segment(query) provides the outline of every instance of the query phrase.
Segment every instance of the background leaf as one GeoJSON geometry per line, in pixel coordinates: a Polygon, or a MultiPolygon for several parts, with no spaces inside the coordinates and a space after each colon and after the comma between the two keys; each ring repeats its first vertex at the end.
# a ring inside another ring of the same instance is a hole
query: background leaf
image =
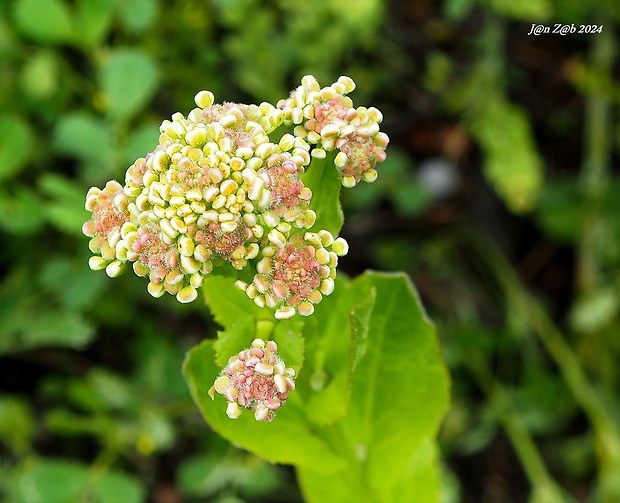
{"type": "Polygon", "coordinates": [[[10,115],[0,115],[0,181],[10,178],[24,168],[32,152],[32,135],[29,127],[22,118],[10,115]]]}
{"type": "Polygon", "coordinates": [[[48,195],[51,200],[47,205],[46,218],[55,226],[59,229],[69,234],[82,237],[81,225],[90,218],[90,214],[84,208],[82,188],[74,182],[62,176],[51,173],[47,173],[40,177],[38,181],[42,191],[48,195]]]}
{"type": "Polygon", "coordinates": [[[82,348],[91,341],[94,334],[94,330],[91,324],[85,320],[81,314],[75,312],[40,308],[36,309],[32,306],[21,306],[21,311],[6,313],[0,312],[0,332],[2,336],[0,340],[0,354],[25,350],[35,347],[58,346],[63,347],[82,348]]]}
{"type": "Polygon", "coordinates": [[[13,234],[18,235],[25,235],[33,233],[41,229],[44,224],[44,208],[36,192],[25,186],[18,185],[10,193],[4,190],[0,186],[0,227],[13,234]]]}
{"type": "Polygon", "coordinates": [[[123,503],[139,503],[144,501],[144,491],[134,478],[120,472],[110,471],[98,476],[89,471],[86,466],[79,463],[56,459],[47,459],[38,462],[25,470],[20,476],[14,496],[14,502],[19,503],[66,503],[80,501],[94,501],[98,503],[117,503],[121,494],[123,503]]]}
{"type": "Polygon", "coordinates": [[[146,30],[156,19],[159,9],[158,3],[154,0],[134,0],[130,2],[118,2],[118,8],[121,22],[125,25],[128,30],[137,34],[146,30]]]}
{"type": "Polygon", "coordinates": [[[87,483],[87,471],[84,466],[78,463],[69,461],[48,459],[38,463],[23,472],[16,487],[15,502],[20,503],[65,503],[78,500],[80,493],[87,483]]]}
{"type": "Polygon", "coordinates": [[[99,482],[96,490],[98,494],[97,503],[118,503],[121,496],[123,503],[139,503],[144,501],[144,489],[135,478],[124,473],[120,472],[107,472],[99,482]]]}
{"type": "Polygon", "coordinates": [[[16,0],[13,11],[15,22],[18,27],[24,34],[37,41],[45,43],[55,43],[68,41],[71,37],[72,33],[71,14],[69,9],[65,3],[61,0],[16,0]]]}
{"type": "Polygon", "coordinates": [[[75,111],[65,115],[59,120],[54,129],[52,143],[56,152],[78,158],[83,164],[83,170],[87,175],[87,179],[92,183],[103,184],[107,178],[117,175],[119,171],[114,161],[114,152],[113,131],[104,121],[89,112],[81,111],[75,111]]]}
{"type": "Polygon", "coordinates": [[[534,206],[543,181],[543,165],[534,143],[527,118],[520,108],[502,99],[497,99],[485,104],[470,126],[473,134],[480,143],[485,155],[485,174],[498,193],[512,210],[518,212],[531,211],[534,206]]]}
{"type": "Polygon", "coordinates": [[[105,36],[111,25],[114,12],[115,0],[79,0],[76,5],[75,22],[79,28],[76,32],[76,36],[83,45],[92,46],[98,44],[105,36]]]}
{"type": "Polygon", "coordinates": [[[99,73],[99,83],[107,101],[107,109],[110,116],[116,119],[128,119],[137,113],[147,102],[152,96],[157,86],[159,77],[156,65],[146,53],[135,49],[114,49],[108,56],[99,73]]]}

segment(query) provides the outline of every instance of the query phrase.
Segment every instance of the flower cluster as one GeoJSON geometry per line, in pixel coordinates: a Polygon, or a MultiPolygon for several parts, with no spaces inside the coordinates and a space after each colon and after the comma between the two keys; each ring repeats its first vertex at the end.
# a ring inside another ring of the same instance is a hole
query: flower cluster
{"type": "MultiPolygon", "coordinates": [[[[168,293],[184,304],[195,300],[206,276],[218,267],[228,276],[254,278],[248,282],[238,279],[234,284],[259,306],[273,309],[277,319],[311,315],[322,298],[333,293],[338,259],[349,251],[345,240],[324,229],[314,229],[319,209],[312,206],[312,189],[304,184],[303,175],[313,159],[329,158],[342,176],[342,185],[352,187],[362,180],[373,182],[377,176],[376,165],[384,160],[388,137],[378,129],[382,114],[375,108],[354,107],[348,95],[356,86],[349,77],[341,77],[329,87],[321,88],[313,76],[306,76],[288,98],[273,104],[250,105],[231,103],[216,104],[210,91],[200,91],[195,98],[196,107],[185,116],[179,112],[161,123],[159,142],[153,151],[135,161],[126,171],[124,185],[112,180],[102,189],[94,187],[87,192],[85,208],[93,214],[83,226],[83,233],[91,238],[89,266],[95,270],[104,269],[111,278],[120,275],[129,264],[138,276],[148,277],[148,292],[156,298],[168,293]]],[[[278,358],[276,342],[255,339],[249,348],[232,357],[208,393],[213,399],[218,392],[228,400],[227,415],[236,420],[244,408],[254,411],[255,419],[270,422],[295,386],[295,371],[278,358]]]]}
{"type": "Polygon", "coordinates": [[[225,396],[228,402],[226,413],[232,419],[236,419],[240,416],[242,407],[254,411],[255,420],[269,421],[273,420],[275,413],[287,399],[289,392],[295,389],[295,373],[294,369],[286,367],[284,362],[277,356],[277,344],[273,341],[265,341],[256,338],[249,349],[245,349],[229,359],[228,364],[209,390],[209,394],[213,400],[216,392],[225,396]]]}
{"type": "Polygon", "coordinates": [[[278,103],[278,108],[284,112],[284,123],[293,126],[295,136],[303,139],[309,144],[315,146],[312,150],[312,157],[324,158],[329,151],[337,151],[334,163],[343,175],[342,184],[346,187],[353,187],[362,179],[368,182],[374,181],[377,177],[376,165],[386,159],[385,149],[389,141],[388,136],[380,131],[379,125],[382,120],[382,113],[374,107],[367,108],[363,107],[354,108],[352,101],[347,95],[355,89],[355,84],[351,78],[343,76],[330,86],[322,88],[313,76],[304,76],[301,86],[292,92],[289,98],[278,103]]]}
{"type": "Polygon", "coordinates": [[[361,179],[372,181],[376,176],[375,165],[384,159],[387,136],[379,131],[380,112],[373,108],[354,108],[347,94],[355,88],[351,78],[343,77],[329,87],[321,89],[313,77],[307,76],[287,100],[281,100],[277,105],[214,104],[214,95],[208,91],[201,91],[195,96],[196,107],[186,116],[178,112],[161,124],[159,142],[154,151],[135,161],[126,171],[124,186],[111,180],[103,189],[91,188],[86,196],[86,207],[93,215],[83,227],[83,233],[91,238],[89,266],[95,270],[104,269],[110,277],[117,277],[130,263],[136,275],[148,277],[148,292],[155,297],[170,293],[183,303],[195,300],[206,275],[216,267],[229,266],[231,271],[251,270],[255,278],[249,283],[239,280],[235,285],[258,305],[275,309],[275,318],[284,319],[296,314],[311,315],[317,302],[333,291],[338,257],[347,253],[348,247],[345,241],[325,230],[313,229],[320,208],[312,209],[312,190],[304,184],[302,176],[313,158],[325,157],[328,151],[335,150],[334,163],[342,174],[344,186],[352,186],[361,179]],[[287,133],[280,127],[295,126],[287,133]],[[281,135],[275,142],[271,137],[277,133],[281,135]]]}

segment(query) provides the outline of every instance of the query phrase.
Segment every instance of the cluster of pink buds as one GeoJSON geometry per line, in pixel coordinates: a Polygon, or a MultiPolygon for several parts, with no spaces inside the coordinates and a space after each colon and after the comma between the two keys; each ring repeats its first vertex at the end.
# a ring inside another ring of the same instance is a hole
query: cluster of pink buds
{"type": "Polygon", "coordinates": [[[372,181],[376,176],[375,165],[384,159],[388,137],[379,131],[380,112],[373,108],[354,108],[347,94],[356,87],[350,78],[342,77],[330,87],[321,89],[313,77],[307,75],[290,97],[274,106],[268,103],[250,105],[231,103],[215,104],[212,92],[202,91],[195,96],[196,107],[187,114],[177,113],[161,123],[159,143],[152,152],[136,160],[126,171],[124,185],[114,181],[108,182],[103,190],[93,187],[86,196],[86,207],[93,215],[83,226],[83,233],[91,238],[89,266],[95,270],[104,269],[110,277],[116,277],[130,264],[136,275],[148,278],[147,291],[156,298],[169,293],[182,303],[195,301],[206,276],[219,267],[228,267],[226,275],[249,268],[255,279],[249,284],[237,280],[237,284],[257,305],[272,308],[279,319],[312,314],[315,305],[333,290],[338,257],[347,253],[347,242],[324,230],[314,228],[319,208],[312,208],[312,190],[303,183],[303,176],[314,158],[325,157],[327,151],[335,150],[334,163],[343,176],[342,183],[351,187],[361,179],[372,181]]]}
{"type": "Polygon", "coordinates": [[[343,187],[354,187],[361,179],[372,183],[377,177],[376,165],[386,159],[385,149],[389,141],[388,136],[379,129],[383,116],[377,108],[353,107],[352,99],[346,95],[355,90],[355,83],[350,77],[342,76],[330,86],[322,88],[313,76],[309,75],[303,78],[300,86],[293,91],[288,99],[278,101],[278,106],[284,113],[284,123],[294,127],[294,136],[301,138],[314,147],[311,152],[312,157],[325,158],[328,152],[333,151],[337,152],[333,163],[341,171],[343,187]]]}
{"type": "Polygon", "coordinates": [[[295,233],[283,246],[279,246],[280,237],[272,235],[273,245],[262,249],[262,258],[257,265],[257,273],[250,285],[240,280],[236,282],[236,286],[243,291],[261,307],[265,306],[276,308],[275,315],[276,319],[287,319],[293,316],[296,312],[303,316],[310,316],[314,311],[314,305],[320,302],[323,296],[333,293],[338,257],[346,254],[349,246],[343,238],[335,238],[327,231],[323,230],[318,233],[307,232],[303,235],[295,233]]]}
{"type": "Polygon", "coordinates": [[[279,409],[289,396],[289,392],[295,389],[295,373],[294,369],[286,367],[284,362],[277,356],[277,344],[273,341],[265,341],[256,338],[249,349],[245,349],[229,359],[228,364],[209,390],[209,394],[213,400],[216,392],[224,396],[228,402],[226,413],[232,419],[237,419],[241,414],[242,408],[254,411],[255,420],[270,422],[275,416],[275,412],[279,409]]]}

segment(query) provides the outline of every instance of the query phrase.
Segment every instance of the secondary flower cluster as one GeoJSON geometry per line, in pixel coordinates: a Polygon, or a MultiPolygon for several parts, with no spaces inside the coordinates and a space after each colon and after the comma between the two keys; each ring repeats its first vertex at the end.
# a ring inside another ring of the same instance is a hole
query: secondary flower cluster
{"type": "Polygon", "coordinates": [[[87,192],[86,207],[93,215],[83,226],[83,233],[91,238],[89,266],[95,270],[104,269],[110,277],[117,277],[130,263],[136,275],[148,277],[148,292],[157,298],[169,292],[180,302],[194,301],[206,275],[216,267],[232,267],[231,271],[250,268],[254,276],[252,282],[237,281],[235,285],[258,305],[275,309],[275,318],[284,319],[296,314],[311,315],[317,302],[333,291],[338,257],[347,253],[347,242],[325,230],[313,229],[319,208],[311,208],[312,192],[301,179],[312,159],[326,157],[327,151],[338,150],[334,162],[343,175],[342,184],[352,186],[361,179],[371,181],[376,178],[375,165],[384,159],[387,136],[379,131],[380,112],[373,108],[354,108],[346,95],[355,88],[351,78],[343,77],[329,87],[321,89],[313,77],[307,76],[287,100],[281,100],[277,107],[267,103],[248,105],[231,103],[215,104],[212,92],[202,91],[195,96],[196,107],[186,116],[178,112],[161,124],[159,142],[154,151],[135,161],[126,171],[124,186],[112,180],[102,189],[94,187],[87,192]],[[278,127],[293,126],[292,133],[283,133],[276,142],[271,139],[278,127]]]}
{"type": "Polygon", "coordinates": [[[355,89],[355,83],[351,78],[343,76],[330,86],[321,88],[315,78],[309,75],[304,77],[300,86],[294,90],[289,98],[278,103],[278,108],[284,112],[284,124],[294,126],[294,136],[304,139],[307,143],[315,146],[312,151],[312,157],[324,158],[328,151],[337,151],[334,163],[343,175],[342,184],[346,187],[353,187],[362,179],[372,183],[377,177],[376,164],[386,159],[385,149],[389,141],[388,136],[380,131],[379,125],[383,118],[381,112],[373,107],[368,108],[362,107],[354,108],[352,101],[347,95],[355,89]]]}
{"type": "Polygon", "coordinates": [[[256,338],[249,349],[245,349],[229,359],[228,363],[209,391],[210,398],[214,399],[216,392],[225,396],[228,401],[226,413],[232,419],[236,419],[240,416],[242,407],[254,411],[255,420],[270,421],[274,418],[276,410],[280,408],[287,398],[290,391],[295,389],[295,373],[294,369],[286,367],[284,362],[277,356],[277,344],[273,341],[265,341],[256,338]]]}

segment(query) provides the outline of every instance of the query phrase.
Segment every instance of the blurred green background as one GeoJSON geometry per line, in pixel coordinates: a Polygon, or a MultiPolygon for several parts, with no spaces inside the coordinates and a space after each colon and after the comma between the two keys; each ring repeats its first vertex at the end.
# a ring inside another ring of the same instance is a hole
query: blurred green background
{"type": "Polygon", "coordinates": [[[0,0],[0,501],[11,503],[64,503],[301,502],[293,471],[267,464],[222,441],[209,431],[192,402],[179,370],[186,350],[218,329],[201,302],[180,306],[173,298],[151,299],[144,281],[129,274],[115,280],[88,270],[88,239],[81,234],[86,190],[114,178],[122,182],[127,166],[157,145],[159,123],[176,111],[189,112],[196,91],[210,89],[219,101],[257,102],[281,99],[309,72],[326,86],[345,73],[357,81],[354,104],[380,108],[391,143],[377,181],[344,192],[345,236],[352,249],[339,268],[352,276],[370,268],[410,273],[437,328],[453,380],[453,403],[440,434],[445,503],[595,502],[618,503],[620,490],[620,179],[618,175],[620,85],[616,33],[620,17],[620,2],[567,0],[411,0],[303,1],[215,0],[0,0]],[[576,33],[528,35],[534,23],[552,27],[557,23],[575,25],[576,33]]]}

